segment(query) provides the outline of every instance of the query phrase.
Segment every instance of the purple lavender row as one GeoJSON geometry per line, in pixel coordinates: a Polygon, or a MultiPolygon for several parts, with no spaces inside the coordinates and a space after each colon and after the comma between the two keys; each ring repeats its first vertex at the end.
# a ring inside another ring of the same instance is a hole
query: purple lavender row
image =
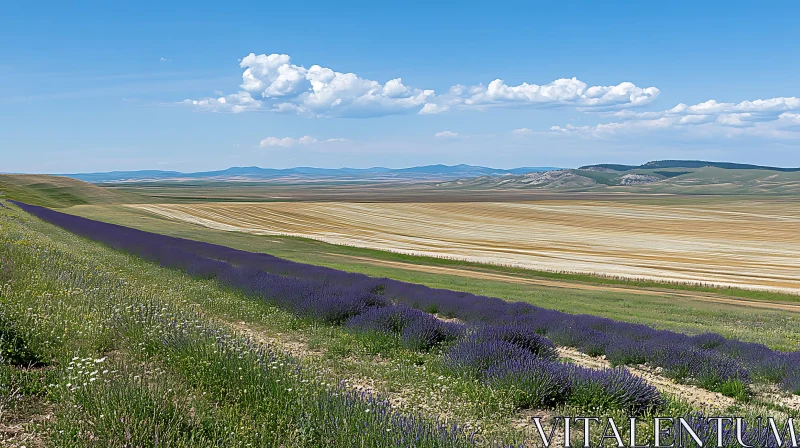
{"type": "Polygon", "coordinates": [[[387,305],[389,301],[459,319],[474,325],[511,325],[530,329],[561,345],[574,347],[591,356],[605,355],[613,365],[641,364],[645,363],[663,368],[665,374],[680,381],[696,383],[706,388],[734,394],[753,380],[780,384],[785,390],[800,394],[800,351],[788,352],[773,351],[764,345],[733,340],[711,333],[692,336],[590,315],[575,315],[516,302],[381,278],[289,261],[267,254],[247,252],[212,244],[160,235],[56,212],[45,208],[16,203],[25,210],[43,219],[73,232],[175,267],[186,267],[191,271],[216,275],[232,284],[245,285],[254,293],[269,294],[301,314],[310,315],[331,323],[340,323],[372,306],[387,305]],[[237,279],[224,278],[235,274],[219,265],[202,268],[192,266],[216,262],[237,266],[237,279]],[[265,270],[273,276],[256,281],[265,270]],[[254,278],[245,281],[242,276],[254,278]],[[172,261],[168,252],[173,252],[172,261]]]}
{"type": "Polygon", "coordinates": [[[455,374],[471,377],[493,386],[516,392],[516,401],[520,407],[547,407],[567,403],[594,409],[621,409],[635,416],[656,409],[663,403],[655,388],[624,370],[593,370],[562,364],[556,360],[556,348],[549,340],[525,327],[510,325],[494,326],[485,324],[469,329],[463,323],[445,322],[428,313],[400,304],[394,304],[370,288],[332,283],[323,279],[305,279],[271,273],[253,267],[241,266],[187,252],[177,247],[153,243],[139,233],[127,241],[114,234],[120,227],[99,227],[102,232],[91,234],[97,239],[168,267],[184,269],[189,274],[202,277],[210,277],[299,314],[332,324],[343,324],[352,331],[379,333],[396,338],[408,349],[426,351],[441,345],[461,341],[445,352],[442,363],[455,374]]]}

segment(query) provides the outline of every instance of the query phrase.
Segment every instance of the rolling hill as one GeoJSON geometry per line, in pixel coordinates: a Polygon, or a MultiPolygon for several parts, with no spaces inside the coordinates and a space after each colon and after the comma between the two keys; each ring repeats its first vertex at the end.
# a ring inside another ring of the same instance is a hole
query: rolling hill
{"type": "Polygon", "coordinates": [[[615,164],[605,164],[589,165],[578,168],[582,170],[600,169],[604,168],[616,171],[628,171],[638,169],[677,168],[699,168],[712,167],[735,170],[764,170],[786,172],[799,172],[800,168],[792,168],[776,167],[726,162],[719,162],[688,160],[664,160],[660,161],[652,161],[638,166],[615,164]]]}
{"type": "Polygon", "coordinates": [[[133,193],[116,191],[71,178],[45,175],[18,175],[0,175],[0,199],[8,198],[31,204],[44,206],[52,208],[64,208],[77,205],[92,204],[133,203],[147,202],[147,198],[133,193]]]}
{"type": "Polygon", "coordinates": [[[517,175],[491,176],[482,176],[437,183],[439,189],[517,190],[522,189],[560,191],[617,191],[659,194],[772,194],[788,195],[800,194],[800,170],[769,168],[728,168],[712,166],[695,167],[672,164],[646,164],[641,167],[631,167],[616,165],[595,165],[574,169],[558,170],[517,175]]]}

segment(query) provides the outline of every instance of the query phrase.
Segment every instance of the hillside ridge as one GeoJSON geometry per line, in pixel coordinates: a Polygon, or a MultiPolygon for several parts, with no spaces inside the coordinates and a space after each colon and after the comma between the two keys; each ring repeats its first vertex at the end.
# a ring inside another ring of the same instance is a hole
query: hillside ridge
{"type": "Polygon", "coordinates": [[[599,164],[582,166],[578,168],[584,170],[596,168],[603,168],[618,171],[628,171],[636,169],[671,168],[698,168],[713,167],[727,169],[742,170],[740,169],[751,170],[755,169],[764,170],[786,172],[796,172],[800,171],[800,167],[796,168],[786,167],[777,167],[727,162],[720,162],[693,160],[661,160],[657,161],[651,161],[641,165],[607,164],[599,164]]]}
{"type": "Polygon", "coordinates": [[[51,208],[64,208],[77,205],[94,204],[129,203],[136,203],[147,202],[147,198],[128,192],[122,192],[100,187],[93,184],[67,177],[46,175],[10,174],[0,174],[0,199],[13,199],[30,204],[43,206],[51,208]]]}

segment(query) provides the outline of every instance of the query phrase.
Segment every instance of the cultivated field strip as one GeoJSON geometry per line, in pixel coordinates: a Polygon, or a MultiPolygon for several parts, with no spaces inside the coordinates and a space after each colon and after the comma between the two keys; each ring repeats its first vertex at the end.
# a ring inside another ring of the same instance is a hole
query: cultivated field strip
{"type": "Polygon", "coordinates": [[[338,244],[544,270],[591,273],[629,278],[662,280],[800,293],[800,204],[787,201],[733,201],[695,205],[685,200],[679,205],[571,200],[567,201],[424,203],[354,203],[338,202],[316,203],[246,203],[132,204],[128,206],[166,217],[222,230],[264,234],[281,234],[301,236],[338,244]]]}
{"type": "Polygon", "coordinates": [[[395,268],[420,272],[436,273],[457,276],[500,281],[521,284],[592,291],[604,291],[660,297],[688,298],[693,300],[756,308],[788,311],[800,313],[800,304],[759,300],[750,300],[739,298],[728,298],[717,295],[675,290],[671,291],[627,288],[623,287],[541,279],[543,278],[525,278],[516,276],[439,266],[432,266],[362,257],[350,256],[338,254],[328,254],[372,265],[390,266],[395,268]]]}

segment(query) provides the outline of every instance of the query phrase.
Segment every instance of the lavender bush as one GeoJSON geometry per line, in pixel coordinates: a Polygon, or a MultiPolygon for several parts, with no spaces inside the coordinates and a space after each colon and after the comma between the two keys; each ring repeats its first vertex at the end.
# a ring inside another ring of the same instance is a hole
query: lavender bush
{"type": "Polygon", "coordinates": [[[465,333],[465,325],[452,322],[444,322],[425,312],[399,305],[400,306],[372,307],[344,322],[346,327],[356,331],[391,335],[398,338],[406,348],[425,351],[446,342],[453,341],[465,333]]]}
{"type": "Polygon", "coordinates": [[[524,362],[536,359],[537,358],[528,351],[508,342],[493,340],[484,341],[474,338],[469,338],[452,347],[444,354],[443,362],[446,367],[457,374],[477,378],[483,378],[487,370],[498,366],[510,360],[524,362]]]}
{"type": "Polygon", "coordinates": [[[710,350],[676,347],[671,345],[667,346],[654,346],[656,364],[662,367],[667,375],[679,381],[691,379],[705,387],[712,390],[717,390],[719,386],[725,383],[736,381],[747,384],[750,380],[748,371],[742,367],[740,363],[733,359],[710,350]]]}
{"type": "Polygon", "coordinates": [[[782,388],[795,394],[800,395],[800,371],[795,370],[795,371],[785,377],[781,384],[782,388]]]}
{"type": "Polygon", "coordinates": [[[412,349],[426,351],[443,343],[453,341],[464,334],[464,326],[453,322],[443,322],[434,318],[427,318],[411,322],[404,330],[401,338],[405,346],[412,349]]]}
{"type": "Polygon", "coordinates": [[[662,399],[656,388],[640,377],[633,375],[626,370],[620,368],[601,370],[590,370],[572,366],[573,371],[570,376],[572,380],[569,401],[573,404],[584,408],[602,412],[614,409],[620,409],[634,416],[656,411],[663,405],[662,399]]]}
{"type": "Polygon", "coordinates": [[[509,343],[526,350],[532,354],[539,357],[553,359],[557,357],[556,349],[553,343],[530,328],[517,324],[494,325],[485,325],[478,328],[474,334],[475,339],[484,341],[495,340],[509,343]]]}
{"type": "Polygon", "coordinates": [[[552,407],[565,402],[569,397],[571,390],[571,369],[567,366],[540,358],[525,358],[519,359],[510,359],[489,368],[485,371],[486,381],[491,387],[509,389],[513,395],[516,404],[522,408],[543,408],[552,407]]]}

